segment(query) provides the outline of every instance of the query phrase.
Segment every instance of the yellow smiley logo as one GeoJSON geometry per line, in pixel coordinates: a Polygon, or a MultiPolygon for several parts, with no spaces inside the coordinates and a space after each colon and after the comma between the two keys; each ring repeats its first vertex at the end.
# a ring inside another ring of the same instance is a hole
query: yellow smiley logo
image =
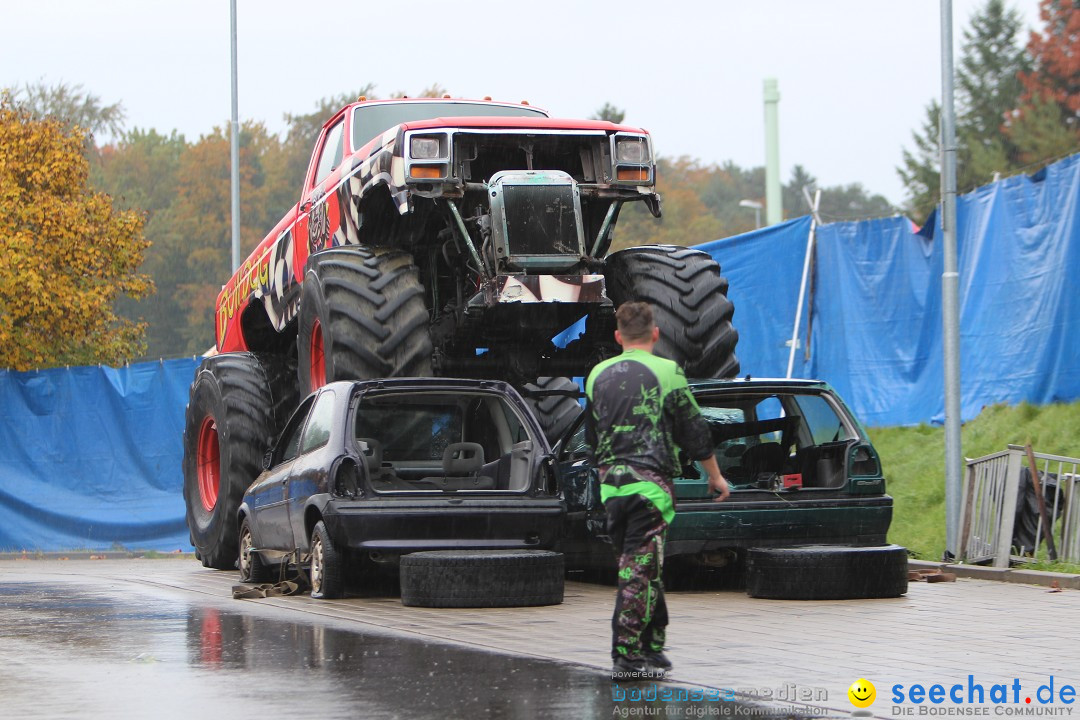
{"type": "Polygon", "coordinates": [[[876,690],[874,685],[864,678],[860,678],[853,683],[848,689],[848,697],[853,706],[860,708],[865,708],[871,705],[874,701],[876,697],[876,690]]]}

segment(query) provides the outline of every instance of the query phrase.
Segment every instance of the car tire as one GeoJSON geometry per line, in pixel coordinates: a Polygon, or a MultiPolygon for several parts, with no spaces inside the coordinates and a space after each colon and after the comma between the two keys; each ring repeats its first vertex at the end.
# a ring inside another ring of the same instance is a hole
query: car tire
{"type": "Polygon", "coordinates": [[[309,392],[326,383],[344,379],[366,379],[432,375],[432,347],[429,328],[429,314],[424,302],[424,291],[411,255],[402,251],[351,246],[323,251],[309,257],[299,311],[297,349],[299,387],[309,392]]]}
{"type": "Polygon", "coordinates": [[[908,588],[907,562],[908,554],[905,548],[895,545],[861,547],[815,545],[811,546],[772,548],[756,548],[748,550],[746,574],[747,594],[756,598],[799,600],[825,600],[898,597],[906,593],[908,588]]]}
{"type": "Polygon", "coordinates": [[[561,553],[538,550],[506,551],[458,550],[413,553],[402,557],[400,563],[400,586],[402,603],[407,606],[442,608],[451,607],[516,607],[560,604],[563,600],[564,586],[564,560],[561,553]]]}
{"type": "Polygon", "coordinates": [[[240,524],[239,539],[239,551],[238,566],[241,582],[250,583],[261,583],[270,582],[273,578],[272,569],[265,564],[258,552],[252,552],[254,544],[249,520],[246,516],[240,524]]]}
{"type": "Polygon", "coordinates": [[[263,457],[279,428],[286,420],[286,409],[295,403],[294,382],[280,383],[284,365],[279,358],[248,353],[227,353],[204,359],[190,388],[185,420],[183,471],[186,520],[197,556],[205,567],[233,569],[239,556],[237,515],[243,493],[261,471],[263,457]]]}
{"type": "MultiPolygon", "coordinates": [[[[576,398],[565,395],[526,396],[527,401],[532,408],[549,442],[553,444],[559,440],[582,412],[582,406],[576,398]]],[[[531,391],[565,391],[580,392],[580,387],[568,377],[540,377],[533,383],[525,384],[524,389],[527,393],[531,391]]]]}
{"type": "Polygon", "coordinates": [[[344,596],[345,568],[345,555],[335,544],[327,531],[324,523],[320,520],[313,529],[310,546],[310,563],[309,574],[312,598],[321,599],[336,599],[344,596]]]}
{"type": "Polygon", "coordinates": [[[632,248],[615,252],[608,257],[605,278],[609,296],[616,307],[627,301],[644,301],[651,304],[661,335],[654,352],[679,364],[689,378],[729,378],[738,375],[740,368],[735,352],[738,334],[732,325],[734,306],[727,297],[728,283],[717,263],[705,252],[684,247],[658,245],[632,248]]]}

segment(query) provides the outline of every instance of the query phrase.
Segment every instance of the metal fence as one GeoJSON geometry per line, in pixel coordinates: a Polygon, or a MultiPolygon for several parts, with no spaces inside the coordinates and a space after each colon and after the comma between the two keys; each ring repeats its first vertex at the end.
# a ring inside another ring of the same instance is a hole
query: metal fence
{"type": "MultiPolygon", "coordinates": [[[[1024,446],[1009,445],[1007,450],[967,461],[967,470],[962,499],[960,563],[991,563],[996,567],[1008,567],[1011,562],[1031,562],[1040,545],[1045,545],[1042,516],[1037,519],[1034,547],[1019,547],[1014,543],[1018,505],[1021,495],[1021,472],[1028,462],[1024,446]]],[[[1057,550],[1057,560],[1080,563],[1080,478],[1080,459],[1034,452],[1046,503],[1046,515],[1057,550]],[[1047,497],[1047,487],[1055,487],[1054,491],[1047,497]]]]}

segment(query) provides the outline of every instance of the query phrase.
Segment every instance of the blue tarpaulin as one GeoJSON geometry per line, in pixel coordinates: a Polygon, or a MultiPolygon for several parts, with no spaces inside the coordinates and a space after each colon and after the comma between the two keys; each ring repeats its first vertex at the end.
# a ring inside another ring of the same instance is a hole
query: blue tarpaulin
{"type": "MultiPolygon", "coordinates": [[[[1027,401],[1039,404],[1080,399],[1080,155],[1071,156],[1035,174],[1005,179],[958,198],[962,399],[962,418],[971,420],[987,404],[1027,401]]],[[[812,321],[809,361],[805,361],[805,346],[798,348],[793,376],[822,378],[835,386],[865,424],[879,426],[943,421],[944,399],[941,303],[943,256],[941,224],[933,216],[920,232],[905,218],[826,224],[818,229],[812,300],[798,335],[805,344],[807,315],[812,321]]],[[[743,372],[760,377],[784,377],[810,218],[801,218],[774,227],[698,246],[718,260],[730,281],[743,372]]]]}
{"type": "MultiPolygon", "coordinates": [[[[118,368],[85,367],[21,373],[0,370],[0,551],[129,548],[190,549],[184,518],[181,464],[184,408],[197,361],[185,358],[118,368]]],[[[990,403],[1069,401],[1080,396],[1080,158],[1075,155],[1030,177],[1010,177],[958,199],[963,417],[968,420],[990,403]]],[[[920,233],[903,217],[862,222],[826,224],[818,229],[813,298],[798,335],[805,342],[807,317],[813,318],[809,361],[798,347],[794,376],[821,378],[835,385],[865,424],[880,426],[943,420],[941,293],[942,252],[940,226],[932,219],[920,233]]],[[[759,377],[784,377],[810,220],[803,217],[774,227],[700,246],[719,261],[730,281],[743,372],[759,377]]]]}
{"type": "Polygon", "coordinates": [[[139,364],[117,369],[105,367],[78,367],[32,372],[0,371],[0,551],[128,548],[165,550],[190,549],[182,492],[182,433],[189,386],[198,362],[189,358],[139,364]]]}

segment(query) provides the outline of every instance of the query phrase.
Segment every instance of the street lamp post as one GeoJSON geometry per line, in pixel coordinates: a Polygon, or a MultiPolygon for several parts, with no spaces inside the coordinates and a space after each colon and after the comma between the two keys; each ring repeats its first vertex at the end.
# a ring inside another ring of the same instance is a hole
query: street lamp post
{"type": "Polygon", "coordinates": [[[740,207],[755,209],[755,225],[756,229],[761,229],[761,211],[764,206],[762,202],[748,199],[744,199],[739,202],[740,207]]]}

